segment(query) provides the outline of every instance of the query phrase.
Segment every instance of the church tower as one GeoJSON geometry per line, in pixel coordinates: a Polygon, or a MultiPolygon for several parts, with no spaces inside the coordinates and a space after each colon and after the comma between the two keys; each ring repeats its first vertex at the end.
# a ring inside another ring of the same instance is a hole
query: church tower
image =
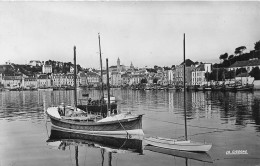
{"type": "Polygon", "coordinates": [[[120,68],[120,60],[118,56],[117,63],[117,70],[119,73],[121,69],[120,68]]]}
{"type": "Polygon", "coordinates": [[[130,68],[130,69],[134,69],[134,67],[131,61],[130,68]]]}

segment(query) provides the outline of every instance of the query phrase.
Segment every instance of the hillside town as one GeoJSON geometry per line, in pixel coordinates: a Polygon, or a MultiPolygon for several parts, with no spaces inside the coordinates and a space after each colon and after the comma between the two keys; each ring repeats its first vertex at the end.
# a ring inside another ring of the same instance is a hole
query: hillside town
{"type": "MultiPolygon", "coordinates": [[[[73,77],[74,68],[71,64],[68,72],[54,70],[57,66],[61,68],[66,64],[59,62],[50,65],[47,60],[45,63],[38,60],[32,60],[26,65],[19,65],[8,62],[4,65],[0,65],[0,79],[1,89],[10,90],[28,90],[52,88],[55,89],[71,89],[74,85],[74,75],[73,77]],[[31,70],[37,68],[36,72],[30,72],[30,70],[25,70],[25,66],[31,70]]],[[[172,68],[155,66],[152,68],[145,67],[141,68],[134,67],[133,63],[128,66],[122,65],[119,57],[115,65],[109,67],[109,78],[111,87],[132,88],[153,88],[155,84],[158,87],[177,88],[178,86],[183,84],[183,68],[184,63],[177,65],[173,65],[172,68]]],[[[209,77],[217,70],[221,71],[221,68],[214,68],[214,64],[198,62],[194,62],[188,59],[186,61],[186,84],[189,86],[202,86],[215,84],[225,80],[229,84],[239,82],[245,84],[252,84],[255,78],[250,73],[255,69],[260,67],[260,59],[257,58],[244,61],[238,61],[223,70],[226,71],[224,78],[216,78],[220,75],[218,74],[215,79],[209,77]],[[232,78],[232,71],[238,71],[245,68],[245,73],[236,73],[232,78]]],[[[78,64],[77,79],[77,86],[81,87],[96,88],[100,87],[101,70],[93,69],[82,69],[78,64]]],[[[106,86],[107,74],[105,68],[103,71],[103,82],[106,86]]]]}
{"type": "MultiPolygon", "coordinates": [[[[216,64],[201,62],[193,62],[192,60],[188,59],[178,65],[173,65],[170,67],[161,67],[156,65],[152,68],[146,67],[139,68],[134,66],[132,62],[129,66],[123,65],[120,58],[118,57],[116,64],[109,67],[108,70],[102,68],[102,73],[101,69],[85,68],[85,69],[78,65],[76,70],[77,76],[76,81],[78,87],[97,88],[101,88],[101,81],[105,86],[107,83],[107,74],[109,78],[110,87],[138,89],[181,89],[183,84],[184,66],[186,70],[185,77],[187,87],[194,90],[203,89],[224,89],[233,89],[239,86],[250,86],[250,89],[260,89],[260,83],[257,82],[260,80],[260,41],[255,43],[255,49],[245,53],[246,47],[244,46],[237,47],[234,52],[235,55],[229,55],[226,53],[220,55],[219,58],[221,62],[216,64]]],[[[46,61],[32,60],[27,64],[21,65],[8,62],[0,66],[0,86],[1,90],[25,90],[48,89],[73,89],[74,83],[74,67],[71,62],[66,63],[50,60],[46,61]]]]}

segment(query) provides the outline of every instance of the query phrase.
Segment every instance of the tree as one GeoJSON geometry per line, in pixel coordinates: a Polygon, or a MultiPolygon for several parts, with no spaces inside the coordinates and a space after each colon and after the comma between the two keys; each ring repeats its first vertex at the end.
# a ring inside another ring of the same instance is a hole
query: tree
{"type": "Polygon", "coordinates": [[[164,66],[163,69],[166,70],[171,70],[171,68],[166,66],[164,66]]]}
{"type": "Polygon", "coordinates": [[[260,49],[260,40],[256,42],[254,48],[255,50],[259,51],[260,49]]]}
{"type": "Polygon", "coordinates": [[[251,72],[249,74],[250,76],[255,78],[255,80],[260,80],[260,71],[259,67],[254,67],[256,68],[253,68],[251,72]]]}
{"type": "Polygon", "coordinates": [[[234,59],[234,55],[229,55],[228,60],[232,59],[233,57],[234,59]]]}
{"type": "Polygon", "coordinates": [[[247,49],[246,48],[245,46],[241,46],[236,48],[234,53],[237,55],[239,55],[243,54],[243,51],[247,49]]]}
{"type": "MultiPolygon", "coordinates": [[[[188,67],[195,64],[192,60],[188,59],[186,59],[185,62],[186,67],[188,67]]],[[[181,65],[184,65],[184,62],[182,62],[181,65]]]]}
{"type": "Polygon", "coordinates": [[[228,57],[228,53],[223,53],[225,54],[221,54],[219,58],[221,60],[226,60],[228,57]]]}

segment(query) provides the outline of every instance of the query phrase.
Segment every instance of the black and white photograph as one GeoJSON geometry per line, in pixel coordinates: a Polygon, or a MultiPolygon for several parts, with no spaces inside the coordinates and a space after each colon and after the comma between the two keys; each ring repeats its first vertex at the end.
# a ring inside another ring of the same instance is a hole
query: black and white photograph
{"type": "Polygon", "coordinates": [[[260,1],[134,1],[83,1],[72,0],[44,1],[7,0],[0,2],[0,166],[144,166],[260,166],[260,1]]]}

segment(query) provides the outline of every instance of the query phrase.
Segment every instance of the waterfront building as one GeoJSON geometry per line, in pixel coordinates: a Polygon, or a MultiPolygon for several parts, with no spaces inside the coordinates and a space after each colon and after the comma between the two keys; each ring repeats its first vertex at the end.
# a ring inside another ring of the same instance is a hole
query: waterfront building
{"type": "Polygon", "coordinates": [[[186,78],[186,84],[188,85],[192,85],[192,71],[194,71],[196,67],[193,65],[189,67],[186,67],[186,74],[185,72],[186,78]]]}
{"type": "MultiPolygon", "coordinates": [[[[105,71],[107,70],[103,71],[103,84],[107,84],[107,71],[105,71]]],[[[111,81],[110,76],[111,78],[111,73],[109,72],[110,85],[111,85],[111,81]]]]}
{"type": "Polygon", "coordinates": [[[158,80],[157,83],[161,85],[163,85],[167,84],[167,80],[164,72],[159,70],[158,70],[156,74],[155,72],[155,76],[158,80]]]}
{"type": "Polygon", "coordinates": [[[37,87],[40,88],[50,87],[51,85],[51,80],[48,75],[44,74],[42,74],[38,76],[37,81],[37,87]]]}
{"type": "Polygon", "coordinates": [[[79,72],[79,74],[78,74],[80,78],[80,80],[79,84],[82,86],[86,86],[87,84],[87,78],[85,72],[81,72],[83,71],[79,72]]]}
{"type": "Polygon", "coordinates": [[[98,73],[92,72],[91,71],[86,73],[86,79],[88,80],[86,80],[89,85],[94,86],[94,87],[99,85],[100,81],[100,75],[96,74],[98,73]]]}
{"type": "Polygon", "coordinates": [[[114,86],[121,86],[122,84],[121,73],[119,72],[111,72],[111,85],[114,86]]]}
{"type": "Polygon", "coordinates": [[[176,65],[175,72],[175,84],[178,85],[183,85],[183,65],[176,65]]]}
{"type": "Polygon", "coordinates": [[[144,74],[135,73],[133,74],[132,75],[129,82],[130,85],[133,85],[141,83],[141,80],[146,77],[145,76],[144,74]]]}
{"type": "MultiPolygon", "coordinates": [[[[52,78],[53,86],[59,87],[74,86],[74,74],[70,73],[66,74],[60,73],[56,73],[58,74],[53,74],[52,78]]],[[[78,86],[79,86],[81,81],[80,76],[80,74],[78,74],[76,79],[77,85],[78,86]]]]}
{"type": "Polygon", "coordinates": [[[13,74],[11,75],[2,75],[2,83],[4,87],[12,87],[10,88],[15,87],[20,87],[22,82],[22,75],[18,74],[13,74]]]}
{"type": "Polygon", "coordinates": [[[29,77],[27,78],[23,77],[22,80],[22,87],[26,89],[34,88],[38,88],[37,78],[33,77],[29,77]]]}
{"type": "Polygon", "coordinates": [[[174,74],[173,70],[166,70],[165,73],[166,71],[167,84],[169,84],[173,85],[174,83],[174,74]]]}
{"type": "Polygon", "coordinates": [[[192,71],[192,85],[203,85],[207,84],[206,76],[205,75],[206,73],[210,73],[212,70],[212,65],[209,63],[204,63],[206,64],[201,64],[192,71]]]}
{"type": "Polygon", "coordinates": [[[130,79],[130,74],[126,73],[125,73],[121,75],[121,84],[124,85],[129,85],[130,79]]]}
{"type": "MultiPolygon", "coordinates": [[[[66,85],[69,86],[74,86],[74,74],[70,73],[66,74],[65,73],[66,81],[66,85]]],[[[80,78],[78,74],[76,77],[77,77],[76,79],[76,83],[78,87],[80,83],[80,78]]]]}
{"type": "Polygon", "coordinates": [[[52,75],[52,80],[53,86],[59,87],[66,86],[67,82],[66,79],[66,75],[62,73],[57,73],[52,75]]]}

